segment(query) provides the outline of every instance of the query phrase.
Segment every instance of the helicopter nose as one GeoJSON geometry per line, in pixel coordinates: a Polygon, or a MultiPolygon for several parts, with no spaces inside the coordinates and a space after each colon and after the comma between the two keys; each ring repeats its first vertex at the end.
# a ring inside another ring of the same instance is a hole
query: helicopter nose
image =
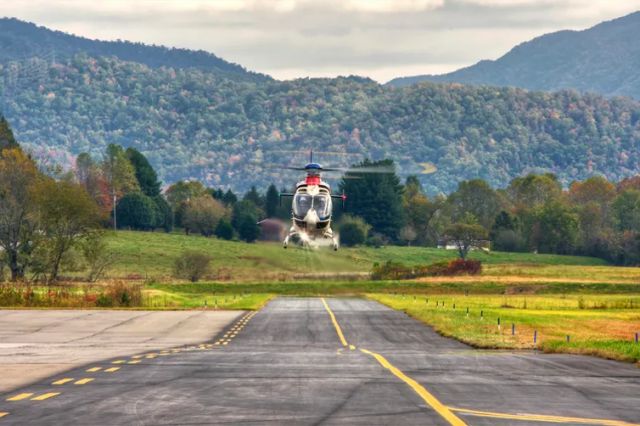
{"type": "Polygon", "coordinates": [[[305,217],[305,222],[309,225],[313,226],[316,225],[319,219],[315,211],[316,210],[310,209],[305,217]]]}

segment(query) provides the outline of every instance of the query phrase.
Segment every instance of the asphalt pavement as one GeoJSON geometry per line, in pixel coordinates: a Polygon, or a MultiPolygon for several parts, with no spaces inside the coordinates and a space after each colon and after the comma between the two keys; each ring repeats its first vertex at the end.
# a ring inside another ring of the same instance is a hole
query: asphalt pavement
{"type": "Polygon", "coordinates": [[[245,313],[211,341],[198,345],[185,345],[89,364],[0,396],[0,425],[170,425],[241,424],[482,425],[534,425],[549,424],[626,426],[640,423],[640,370],[632,365],[583,356],[541,354],[536,352],[480,351],[442,337],[415,320],[372,301],[357,299],[277,298],[257,313],[245,313]]]}

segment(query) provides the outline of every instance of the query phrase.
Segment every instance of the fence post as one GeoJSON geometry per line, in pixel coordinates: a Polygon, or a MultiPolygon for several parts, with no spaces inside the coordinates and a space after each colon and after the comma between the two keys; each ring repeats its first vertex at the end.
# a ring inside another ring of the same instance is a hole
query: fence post
{"type": "Polygon", "coordinates": [[[570,335],[567,335],[566,338],[566,342],[569,343],[570,341],[570,335]]]}
{"type": "Polygon", "coordinates": [[[635,335],[635,343],[638,343],[639,341],[639,333],[636,332],[635,335]]]}
{"type": "Polygon", "coordinates": [[[537,342],[537,330],[534,330],[533,340],[534,346],[537,342]]]}
{"type": "Polygon", "coordinates": [[[515,325],[516,324],[512,323],[512,335],[515,335],[515,325]]]}
{"type": "Polygon", "coordinates": [[[467,306],[466,311],[466,316],[469,317],[469,309],[467,306]]]}
{"type": "Polygon", "coordinates": [[[483,310],[481,310],[480,315],[480,319],[483,320],[483,310]]]}

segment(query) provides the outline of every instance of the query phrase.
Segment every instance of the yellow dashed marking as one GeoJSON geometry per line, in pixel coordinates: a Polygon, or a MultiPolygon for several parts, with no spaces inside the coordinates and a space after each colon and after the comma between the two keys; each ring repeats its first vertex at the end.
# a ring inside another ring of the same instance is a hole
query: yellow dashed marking
{"type": "Polygon", "coordinates": [[[131,360],[133,361],[129,361],[128,364],[138,364],[142,361],[138,360],[131,360]]]}
{"type": "Polygon", "coordinates": [[[51,393],[46,393],[30,399],[32,400],[30,401],[42,401],[56,396],[61,394],[58,392],[49,392],[51,393]]]}
{"type": "Polygon", "coordinates": [[[99,367],[92,367],[94,368],[87,369],[86,372],[97,372],[101,370],[103,368],[99,367]]]}
{"type": "Polygon", "coordinates": [[[449,407],[450,410],[460,413],[475,416],[491,418],[511,420],[529,421],[555,423],[567,423],[610,426],[637,426],[639,425],[617,420],[599,419],[581,418],[531,414],[519,413],[515,414],[491,412],[449,407]]]}
{"type": "Polygon", "coordinates": [[[222,345],[226,345],[230,342],[226,341],[222,343],[222,345]]]}
{"type": "Polygon", "coordinates": [[[106,369],[103,371],[110,373],[116,372],[116,371],[120,370],[120,367],[113,367],[106,369]]]}
{"type": "Polygon", "coordinates": [[[113,361],[112,364],[123,364],[127,361],[125,360],[115,360],[117,361],[113,361]]]}
{"type": "Polygon", "coordinates": [[[53,382],[52,385],[62,385],[66,383],[70,382],[74,380],[73,378],[65,378],[53,382]]]}
{"type": "Polygon", "coordinates": [[[9,413],[7,412],[0,412],[0,418],[7,416],[9,413]]]}
{"type": "Polygon", "coordinates": [[[88,383],[93,381],[95,379],[93,378],[84,378],[79,380],[73,383],[76,385],[84,385],[88,383]]]}
{"type": "Polygon", "coordinates": [[[139,359],[143,357],[145,355],[135,355],[130,358],[134,359],[139,359]]]}
{"type": "Polygon", "coordinates": [[[32,396],[34,394],[32,393],[21,393],[7,399],[5,400],[8,401],[12,401],[10,402],[16,401],[20,401],[28,398],[32,396]]]}
{"type": "Polygon", "coordinates": [[[148,355],[144,357],[147,359],[152,359],[156,358],[156,355],[148,355]]]}
{"type": "Polygon", "coordinates": [[[352,350],[352,351],[356,349],[357,348],[353,345],[349,345],[350,350],[352,350]]]}

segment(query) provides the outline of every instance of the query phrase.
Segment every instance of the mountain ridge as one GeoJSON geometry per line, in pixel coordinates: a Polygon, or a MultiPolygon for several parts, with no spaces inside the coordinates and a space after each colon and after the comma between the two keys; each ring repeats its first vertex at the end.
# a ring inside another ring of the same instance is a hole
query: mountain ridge
{"type": "Polygon", "coordinates": [[[438,75],[422,75],[396,78],[385,84],[390,86],[402,87],[424,81],[439,82],[453,82],[467,84],[518,87],[526,89],[551,91],[565,89],[574,89],[583,92],[593,92],[611,96],[629,96],[640,100],[640,77],[636,71],[640,66],[640,46],[634,41],[640,38],[640,11],[622,17],[603,22],[584,30],[563,30],[542,35],[526,42],[520,43],[496,60],[482,60],[475,64],[449,73],[438,75]]]}

